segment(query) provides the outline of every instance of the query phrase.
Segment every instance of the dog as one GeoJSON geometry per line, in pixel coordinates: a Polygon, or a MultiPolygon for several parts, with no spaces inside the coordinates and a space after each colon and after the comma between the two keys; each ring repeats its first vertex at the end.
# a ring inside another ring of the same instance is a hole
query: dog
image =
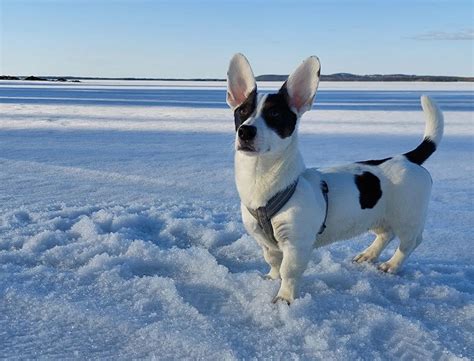
{"type": "Polygon", "coordinates": [[[375,262],[388,243],[397,236],[401,242],[391,258],[378,266],[382,272],[396,273],[408,257],[421,242],[432,185],[431,175],[421,165],[437,149],[443,134],[444,123],[442,114],[436,103],[426,96],[421,96],[421,104],[426,117],[424,137],[420,145],[407,153],[384,159],[364,161],[342,166],[324,169],[306,168],[298,146],[298,136],[297,129],[302,115],[312,107],[320,79],[320,63],[318,57],[312,56],[305,60],[287,79],[277,93],[258,96],[256,81],[248,60],[241,54],[235,54],[230,62],[227,77],[227,102],[234,114],[235,130],[235,180],[241,203],[242,219],[246,230],[256,240],[263,250],[264,259],[270,265],[270,271],[265,277],[269,279],[281,279],[281,285],[272,302],[285,301],[289,304],[297,297],[300,280],[310,258],[312,249],[372,231],[377,236],[370,246],[354,258],[354,262],[375,262]]]}

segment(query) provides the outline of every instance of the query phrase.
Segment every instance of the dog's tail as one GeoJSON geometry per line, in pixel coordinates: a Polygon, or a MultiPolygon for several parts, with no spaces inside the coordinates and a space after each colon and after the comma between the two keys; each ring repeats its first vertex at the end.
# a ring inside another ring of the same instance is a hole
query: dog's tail
{"type": "Polygon", "coordinates": [[[443,135],[444,125],[444,120],[442,112],[434,101],[429,97],[424,94],[421,98],[421,103],[426,119],[425,130],[423,140],[418,147],[404,155],[408,160],[419,165],[424,163],[438,147],[443,135]]]}

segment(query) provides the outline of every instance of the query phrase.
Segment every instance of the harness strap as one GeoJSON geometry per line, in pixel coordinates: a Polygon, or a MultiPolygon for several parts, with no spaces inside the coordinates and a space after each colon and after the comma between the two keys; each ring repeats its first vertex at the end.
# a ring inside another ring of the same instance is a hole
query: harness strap
{"type": "Polygon", "coordinates": [[[322,224],[318,233],[318,235],[322,234],[324,231],[326,227],[326,224],[328,212],[328,193],[329,191],[327,183],[325,181],[321,181],[320,187],[326,204],[325,212],[325,216],[322,224]]]}
{"type": "Polygon", "coordinates": [[[298,181],[293,182],[290,186],[274,195],[267,203],[265,206],[260,207],[255,210],[247,207],[248,210],[257,221],[259,225],[262,229],[268,238],[276,245],[277,241],[274,236],[273,227],[271,223],[271,219],[287,202],[291,198],[295,191],[298,181]]]}
{"type": "MultiPolygon", "coordinates": [[[[247,207],[248,210],[256,220],[269,240],[271,240],[277,246],[277,241],[274,236],[273,227],[271,223],[271,219],[288,201],[291,198],[295,191],[298,181],[297,180],[285,189],[279,192],[271,198],[265,206],[260,207],[255,210],[247,207]]],[[[320,229],[318,235],[322,233],[326,227],[326,223],[328,208],[328,187],[326,181],[321,181],[321,189],[326,205],[325,217],[320,229]]]]}

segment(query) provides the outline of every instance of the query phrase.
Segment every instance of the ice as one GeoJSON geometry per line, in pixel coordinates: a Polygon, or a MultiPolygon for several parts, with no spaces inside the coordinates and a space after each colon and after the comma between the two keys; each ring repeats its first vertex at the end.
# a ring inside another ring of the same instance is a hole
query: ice
{"type": "MultiPolygon", "coordinates": [[[[137,358],[234,360],[239,359],[372,359],[465,360],[474,359],[474,268],[472,264],[473,188],[473,121],[471,84],[417,84],[322,84],[322,90],[367,91],[405,91],[411,94],[402,103],[411,104],[421,91],[430,91],[445,101],[468,95],[471,101],[445,112],[446,133],[438,151],[425,163],[435,181],[423,242],[397,276],[380,274],[373,265],[352,264],[351,259],[371,242],[371,236],[365,235],[315,251],[302,281],[300,297],[290,306],[270,303],[280,283],[262,279],[268,270],[258,246],[244,231],[233,176],[233,121],[231,112],[223,107],[164,106],[49,103],[13,100],[12,96],[33,85],[48,95],[51,88],[62,90],[64,85],[0,82],[0,93],[11,100],[0,105],[0,357],[10,359],[133,359],[137,358]]],[[[348,103],[343,94],[329,109],[317,107],[302,119],[300,143],[307,165],[326,166],[393,155],[410,150],[418,144],[425,125],[421,109],[333,109],[348,103]]],[[[76,89],[125,89],[131,96],[144,87],[142,83],[92,82],[66,86],[76,89]]],[[[188,84],[184,86],[197,91],[209,89],[223,93],[222,84],[188,84]]],[[[182,90],[182,84],[147,84],[147,88],[182,90]]],[[[393,243],[380,259],[389,258],[397,243],[393,243]]],[[[266,84],[263,89],[275,88],[275,84],[266,84]]]]}

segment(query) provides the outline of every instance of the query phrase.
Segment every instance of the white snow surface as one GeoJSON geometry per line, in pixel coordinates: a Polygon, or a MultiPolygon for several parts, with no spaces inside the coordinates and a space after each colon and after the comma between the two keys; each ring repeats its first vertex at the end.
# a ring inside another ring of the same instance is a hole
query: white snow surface
{"type": "MultiPolygon", "coordinates": [[[[353,265],[351,259],[373,240],[368,234],[315,251],[303,278],[300,296],[291,306],[270,303],[280,284],[260,277],[268,271],[257,243],[243,230],[233,175],[233,118],[230,110],[186,107],[31,104],[18,103],[0,104],[0,359],[192,359],[217,360],[264,359],[301,360],[469,360],[474,358],[474,277],[472,231],[474,224],[474,133],[472,111],[445,111],[445,135],[438,150],[425,164],[435,182],[423,242],[397,276],[382,274],[372,265],[353,265]]],[[[304,116],[300,129],[301,149],[308,166],[328,166],[361,160],[382,158],[414,149],[423,135],[424,119],[421,111],[345,110],[313,110],[304,116]]],[[[382,255],[381,260],[389,258],[398,244],[394,241],[382,255]]],[[[418,85],[398,84],[401,89],[411,90],[418,85]]],[[[457,90],[454,83],[443,90],[457,90]]]]}

